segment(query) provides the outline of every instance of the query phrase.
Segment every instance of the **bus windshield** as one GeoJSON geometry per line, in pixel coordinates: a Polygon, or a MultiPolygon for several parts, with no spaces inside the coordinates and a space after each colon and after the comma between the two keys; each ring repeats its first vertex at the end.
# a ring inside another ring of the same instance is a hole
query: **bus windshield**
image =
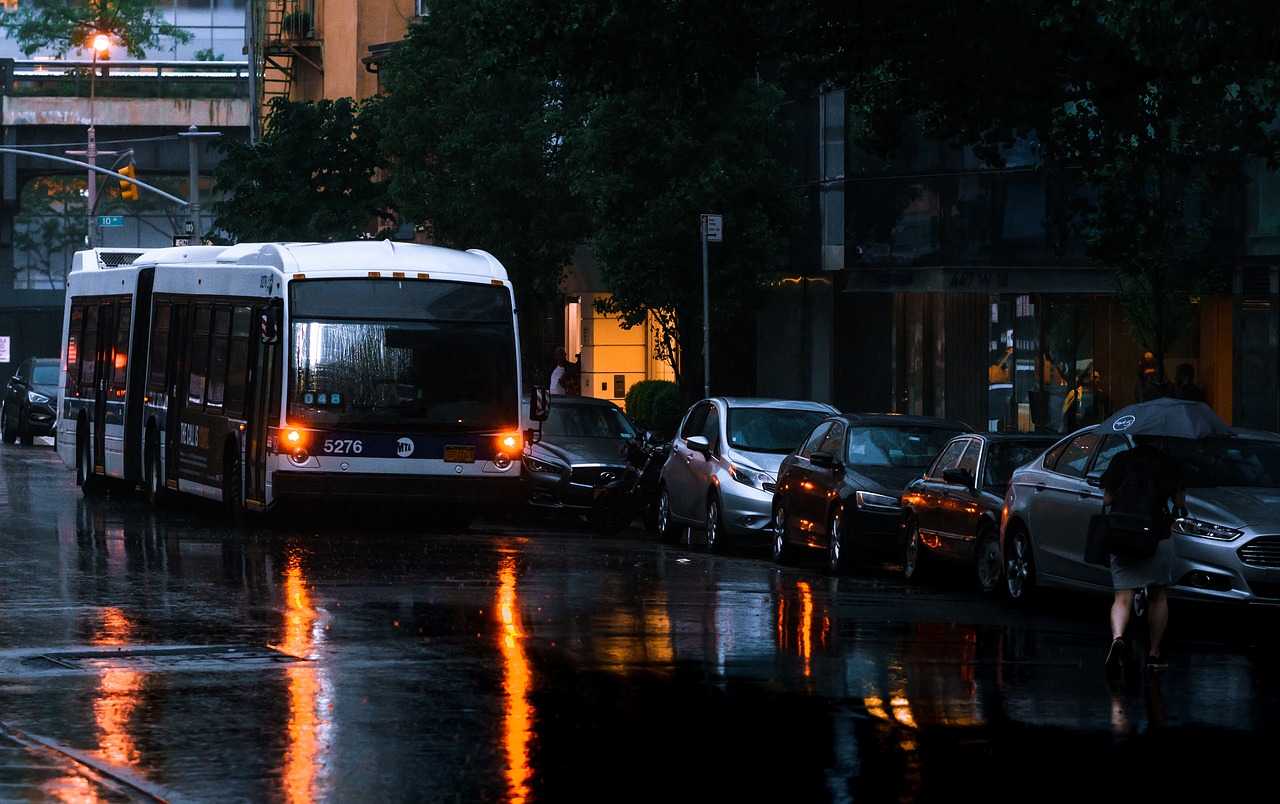
{"type": "Polygon", "coordinates": [[[321,280],[295,283],[292,289],[291,334],[292,354],[288,393],[288,417],[299,424],[326,430],[349,426],[388,431],[484,431],[518,426],[518,389],[510,380],[516,373],[515,337],[509,290],[500,286],[460,283],[416,281],[321,280]],[[365,314],[353,318],[355,309],[365,314]]]}

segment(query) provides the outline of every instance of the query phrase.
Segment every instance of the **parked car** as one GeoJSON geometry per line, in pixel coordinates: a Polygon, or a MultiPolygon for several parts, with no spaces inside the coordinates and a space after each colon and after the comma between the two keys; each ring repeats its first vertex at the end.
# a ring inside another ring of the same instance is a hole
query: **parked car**
{"type": "Polygon", "coordinates": [[[606,486],[624,475],[633,444],[640,442],[643,437],[621,408],[610,400],[580,396],[551,395],[548,419],[543,422],[539,440],[527,445],[523,460],[522,475],[529,488],[528,504],[533,508],[544,512],[555,511],[591,517],[596,498],[606,486]]]}
{"type": "Polygon", "coordinates": [[[23,445],[31,445],[36,437],[54,436],[57,416],[56,410],[60,372],[60,361],[56,358],[26,358],[20,365],[7,384],[0,413],[0,433],[7,444],[20,440],[23,445]]]}
{"type": "Polygon", "coordinates": [[[908,483],[902,497],[904,548],[903,571],[906,581],[916,581],[933,568],[948,565],[965,573],[969,583],[982,593],[991,593],[1003,587],[1003,559],[1000,552],[999,533],[1005,494],[1014,469],[1038,457],[1060,436],[1023,433],[973,433],[951,438],[922,476],[908,483]]]}
{"type": "Polygon", "coordinates": [[[817,423],[838,410],[829,404],[805,400],[750,397],[712,397],[697,402],[684,414],[659,477],[658,531],[665,540],[672,541],[687,527],[703,530],[707,549],[718,549],[732,539],[764,536],[771,525],[771,509],[776,472],[784,455],[793,450],[817,423]]]}
{"type": "MultiPolygon", "coordinates": [[[[1175,551],[1171,596],[1202,601],[1280,604],[1280,438],[1274,434],[1241,432],[1234,436],[1199,439],[1161,438],[1159,446],[1183,462],[1187,484],[1186,505],[1190,515],[1174,521],[1172,537],[1175,551]]],[[[1109,566],[1086,563],[1083,556],[1089,518],[1102,510],[1101,475],[1114,456],[1131,445],[1129,437],[1090,426],[1059,440],[1033,462],[1015,471],[1006,494],[1001,536],[1008,594],[1016,601],[1028,600],[1045,587],[1112,595],[1109,566]]]]}
{"type": "Polygon", "coordinates": [[[834,574],[844,570],[859,550],[896,555],[903,554],[901,496],[907,483],[924,472],[950,438],[973,430],[963,422],[934,417],[887,414],[847,414],[831,416],[816,426],[781,463],[772,506],[774,560],[786,564],[798,548],[826,549],[828,570],[834,574]]]}

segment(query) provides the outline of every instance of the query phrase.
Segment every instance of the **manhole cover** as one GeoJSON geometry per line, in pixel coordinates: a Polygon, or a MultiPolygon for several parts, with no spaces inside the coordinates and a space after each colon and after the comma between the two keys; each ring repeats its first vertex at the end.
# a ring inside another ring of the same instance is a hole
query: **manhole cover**
{"type": "Polygon", "coordinates": [[[306,660],[264,646],[244,645],[217,645],[208,646],[146,647],[130,646],[95,648],[45,652],[29,658],[28,662],[46,663],[61,668],[83,670],[95,670],[117,668],[140,670],[186,669],[195,666],[205,669],[215,669],[219,666],[240,668],[247,664],[271,664],[292,663],[306,660]]]}

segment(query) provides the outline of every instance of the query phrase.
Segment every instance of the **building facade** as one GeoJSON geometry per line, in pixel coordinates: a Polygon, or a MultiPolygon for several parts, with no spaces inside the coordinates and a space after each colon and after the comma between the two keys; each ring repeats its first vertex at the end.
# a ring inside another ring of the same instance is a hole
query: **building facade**
{"type": "MultiPolygon", "coordinates": [[[[865,158],[848,141],[843,92],[817,93],[792,108],[804,140],[796,150],[812,214],[760,323],[757,381],[761,393],[805,396],[833,403],[843,410],[935,414],[961,419],[980,429],[1067,432],[1104,407],[1116,409],[1134,401],[1144,350],[1124,322],[1110,272],[1089,264],[1078,241],[1055,249],[1043,223],[1068,196],[1070,177],[1038,173],[1032,155],[1013,153],[1005,169],[988,169],[967,152],[921,139],[907,142],[890,166],[865,158]]],[[[1237,426],[1279,431],[1276,252],[1280,237],[1280,180],[1259,167],[1237,197],[1228,198],[1205,263],[1229,266],[1222,293],[1198,300],[1199,324],[1165,355],[1164,376],[1172,378],[1177,364],[1190,363],[1208,404],[1237,426]]]]}

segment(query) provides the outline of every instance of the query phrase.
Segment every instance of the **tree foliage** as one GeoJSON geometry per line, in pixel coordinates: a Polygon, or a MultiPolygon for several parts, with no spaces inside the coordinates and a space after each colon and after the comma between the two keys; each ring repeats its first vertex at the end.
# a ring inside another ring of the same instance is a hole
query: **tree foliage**
{"type": "Polygon", "coordinates": [[[471,0],[431,5],[428,24],[416,26],[392,58],[388,80],[391,123],[387,140],[395,161],[394,191],[401,205],[443,242],[485,242],[506,262],[528,260],[527,281],[541,291],[556,288],[575,246],[585,242],[611,295],[596,305],[628,327],[654,322],[659,334],[658,357],[671,362],[683,386],[699,378],[680,366],[701,367],[701,340],[680,336],[702,330],[699,214],[722,213],[728,234],[711,259],[712,318],[731,322],[753,313],[798,206],[796,186],[774,155],[783,133],[778,113],[782,92],[758,76],[762,45],[760,3],[727,15],[707,0],[621,5],[603,0],[554,7],[522,0],[471,0]]]}
{"type": "Polygon", "coordinates": [[[184,44],[192,40],[194,34],[167,21],[163,11],[151,0],[25,0],[19,6],[0,15],[0,24],[11,38],[18,42],[24,55],[30,56],[46,48],[55,56],[61,57],[72,49],[91,50],[91,39],[98,33],[109,34],[115,46],[123,46],[131,58],[142,59],[146,57],[146,49],[155,47],[168,38],[184,44]]]}
{"type": "Polygon", "coordinates": [[[507,70],[497,64],[506,45],[476,21],[487,6],[510,4],[473,2],[432,2],[425,23],[411,25],[405,40],[384,61],[386,124],[383,148],[394,164],[390,190],[402,215],[423,227],[433,241],[455,248],[481,248],[494,254],[509,271],[521,308],[538,311],[558,295],[565,269],[588,232],[583,204],[571,194],[564,163],[566,122],[555,84],[538,63],[507,70]]]}
{"type": "Polygon", "coordinates": [[[1217,283],[1212,256],[1203,252],[1220,204],[1244,181],[1246,165],[1259,157],[1274,167],[1280,136],[1274,126],[1280,65],[1280,16],[1272,6],[1237,0],[1210,3],[1199,0],[1000,0],[979,4],[910,0],[857,4],[821,1],[795,4],[789,65],[808,80],[848,87],[866,147],[883,154],[897,144],[904,120],[918,121],[927,135],[971,147],[976,155],[997,167],[1014,143],[1030,143],[1047,171],[1076,171],[1082,180],[1067,219],[1050,222],[1087,238],[1087,253],[1096,264],[1114,272],[1124,310],[1139,339],[1163,361],[1164,350],[1195,321],[1191,300],[1217,283]]]}
{"type": "Polygon", "coordinates": [[[216,138],[211,145],[225,156],[213,171],[220,197],[212,203],[213,229],[225,232],[232,241],[334,241],[365,237],[373,220],[376,228],[388,227],[395,220],[385,182],[386,163],[379,150],[381,124],[379,102],[344,98],[309,103],[274,100],[267,118],[264,136],[255,145],[228,138],[216,138]]]}

